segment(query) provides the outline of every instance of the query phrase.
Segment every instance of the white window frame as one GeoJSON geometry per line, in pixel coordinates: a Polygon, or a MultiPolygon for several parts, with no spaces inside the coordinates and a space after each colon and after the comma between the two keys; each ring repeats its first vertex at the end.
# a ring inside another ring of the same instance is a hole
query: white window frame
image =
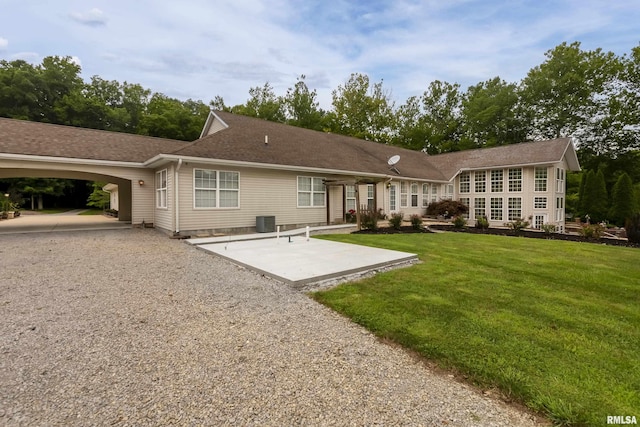
{"type": "Polygon", "coordinates": [[[508,197],[508,221],[514,221],[522,218],[522,197],[508,197]]]}
{"type": "Polygon", "coordinates": [[[534,197],[534,209],[547,209],[547,197],[534,197]]]}
{"type": "Polygon", "coordinates": [[[564,221],[564,197],[560,197],[562,196],[556,198],[556,221],[564,221]]]}
{"type": "Polygon", "coordinates": [[[422,185],[422,206],[426,208],[429,204],[429,192],[430,184],[424,183],[422,185]]]}
{"type": "Polygon", "coordinates": [[[463,218],[468,219],[469,219],[470,207],[470,198],[468,197],[464,197],[459,199],[461,203],[467,207],[467,213],[463,213],[462,216],[463,218]]]}
{"type": "Polygon", "coordinates": [[[368,184],[367,187],[367,206],[370,210],[375,208],[375,185],[373,184],[368,184]]]}
{"type": "Polygon", "coordinates": [[[490,220],[495,221],[502,221],[504,216],[503,210],[504,208],[503,197],[490,197],[490,220]]]}
{"type": "Polygon", "coordinates": [[[486,198],[482,197],[478,198],[474,198],[474,213],[475,219],[477,219],[481,217],[487,217],[486,212],[486,198]]]}
{"type": "Polygon", "coordinates": [[[523,172],[522,168],[512,168],[508,170],[508,181],[509,179],[508,190],[510,192],[522,192],[522,182],[523,172]]]}
{"type": "Polygon", "coordinates": [[[437,202],[438,194],[438,189],[439,185],[437,184],[432,184],[431,187],[431,201],[433,202],[437,202]]]}
{"type": "Polygon", "coordinates": [[[324,178],[320,177],[308,176],[297,176],[296,183],[297,181],[297,208],[318,208],[326,206],[326,188],[324,182],[324,178]],[[302,206],[300,203],[300,194],[309,194],[309,205],[303,204],[302,206]],[[309,190],[301,190],[300,187],[301,180],[310,180],[310,186],[309,190]],[[322,194],[322,204],[315,203],[316,196],[322,194]],[[317,186],[320,183],[322,190],[317,190],[317,186]]]}
{"type": "Polygon", "coordinates": [[[565,170],[561,168],[556,168],[556,193],[564,193],[565,191],[565,170]]]}
{"type": "Polygon", "coordinates": [[[409,200],[408,193],[408,185],[406,181],[401,181],[400,184],[400,208],[404,208],[408,207],[408,198],[409,200]]]}
{"type": "Polygon", "coordinates": [[[534,170],[534,192],[546,192],[547,190],[548,171],[547,167],[536,167],[534,170]]]}
{"type": "Polygon", "coordinates": [[[393,212],[397,211],[397,205],[398,201],[397,199],[398,189],[398,185],[394,184],[391,184],[389,188],[389,195],[390,211],[393,212]]]}
{"type": "Polygon", "coordinates": [[[486,171],[475,171],[474,174],[474,188],[476,193],[485,193],[486,191],[486,171]]]}
{"type": "Polygon", "coordinates": [[[502,193],[504,190],[504,174],[502,169],[497,170],[490,170],[491,188],[491,192],[496,193],[502,193]]]}
{"type": "Polygon", "coordinates": [[[467,172],[461,172],[459,180],[459,192],[462,193],[470,193],[470,185],[471,179],[470,172],[466,171],[467,172]]]}
{"type": "Polygon", "coordinates": [[[350,209],[356,211],[356,204],[355,185],[346,185],[345,188],[345,209],[348,213],[350,209]]]}
{"type": "Polygon", "coordinates": [[[419,187],[417,182],[412,182],[410,185],[410,199],[411,207],[419,207],[419,204],[418,199],[419,195],[418,191],[419,187]]]}
{"type": "Polygon", "coordinates": [[[219,170],[200,168],[193,168],[193,210],[217,210],[240,209],[240,173],[235,171],[219,170]],[[197,187],[197,171],[205,171],[211,174],[215,174],[215,187],[197,187]],[[197,193],[202,191],[209,192],[214,192],[215,196],[214,200],[215,206],[198,206],[198,202],[197,193]],[[224,193],[236,193],[236,206],[221,206],[221,194],[224,193]],[[235,175],[236,179],[233,181],[237,182],[237,188],[228,188],[221,185],[223,181],[220,176],[223,174],[230,174],[235,175]]]}
{"type": "Polygon", "coordinates": [[[168,190],[167,192],[168,184],[168,169],[162,169],[164,170],[157,171],[155,175],[156,202],[156,208],[161,209],[167,209],[168,205],[168,190]]]}

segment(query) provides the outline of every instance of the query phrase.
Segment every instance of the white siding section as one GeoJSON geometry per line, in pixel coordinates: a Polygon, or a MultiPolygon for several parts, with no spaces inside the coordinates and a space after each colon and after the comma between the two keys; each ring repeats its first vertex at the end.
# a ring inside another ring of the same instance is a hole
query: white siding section
{"type": "Polygon", "coordinates": [[[154,177],[151,185],[153,192],[151,199],[147,202],[155,209],[155,226],[170,231],[175,231],[174,220],[173,218],[175,210],[175,206],[174,202],[175,190],[174,182],[175,166],[171,164],[157,169],[154,172],[154,177]],[[155,173],[164,169],[167,169],[167,208],[157,208],[156,206],[155,173]]]}

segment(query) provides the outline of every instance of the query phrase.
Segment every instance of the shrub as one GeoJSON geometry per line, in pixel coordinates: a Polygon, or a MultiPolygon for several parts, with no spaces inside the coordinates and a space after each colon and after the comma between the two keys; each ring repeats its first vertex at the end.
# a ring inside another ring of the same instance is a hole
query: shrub
{"type": "Polygon", "coordinates": [[[379,213],[374,210],[367,210],[362,212],[361,213],[361,227],[365,229],[374,230],[372,231],[378,230],[379,213]]]}
{"type": "Polygon", "coordinates": [[[466,227],[466,220],[463,216],[459,215],[453,218],[453,227],[456,229],[462,229],[466,227]]]}
{"type": "Polygon", "coordinates": [[[422,230],[423,226],[423,221],[421,216],[417,214],[413,214],[412,216],[411,214],[410,220],[412,227],[415,230],[422,230]]]}
{"type": "Polygon", "coordinates": [[[433,202],[428,205],[426,211],[427,215],[437,216],[441,215],[447,217],[454,217],[458,215],[464,214],[468,212],[468,207],[459,201],[455,200],[442,200],[437,202],[433,202]]]}
{"type": "Polygon", "coordinates": [[[625,229],[627,236],[629,242],[636,243],[640,243],[640,213],[637,213],[626,219],[625,225],[625,229]]]}
{"type": "Polygon", "coordinates": [[[600,239],[604,231],[604,227],[600,224],[584,224],[579,230],[580,235],[586,238],[591,239],[600,239]]]}
{"type": "Polygon", "coordinates": [[[476,222],[475,227],[479,229],[485,230],[489,228],[489,223],[487,218],[485,217],[487,216],[481,216],[477,218],[476,217],[476,222]]]}
{"type": "Polygon", "coordinates": [[[528,227],[530,223],[521,218],[504,224],[506,226],[510,229],[517,233],[524,229],[528,227]]]}
{"type": "Polygon", "coordinates": [[[549,235],[555,232],[556,230],[556,226],[553,224],[546,223],[546,224],[541,225],[541,230],[547,235],[549,235]]]}
{"type": "Polygon", "coordinates": [[[404,215],[401,211],[396,213],[392,213],[390,218],[389,221],[390,225],[396,230],[400,230],[401,228],[402,223],[404,215]]]}
{"type": "Polygon", "coordinates": [[[357,219],[356,215],[356,211],[352,209],[350,209],[346,214],[346,222],[349,223],[355,223],[357,219]]]}

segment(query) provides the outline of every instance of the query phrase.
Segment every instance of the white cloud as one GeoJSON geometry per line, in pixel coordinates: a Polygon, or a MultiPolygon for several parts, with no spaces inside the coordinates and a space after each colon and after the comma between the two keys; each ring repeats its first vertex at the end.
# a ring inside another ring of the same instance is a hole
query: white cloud
{"type": "Polygon", "coordinates": [[[97,8],[93,8],[87,12],[74,12],[70,13],[70,17],[76,21],[82,24],[90,26],[101,26],[106,25],[107,20],[105,15],[103,11],[97,8]]]}
{"type": "Polygon", "coordinates": [[[0,50],[4,50],[8,47],[9,43],[10,42],[6,39],[2,37],[0,37],[0,50]]]}

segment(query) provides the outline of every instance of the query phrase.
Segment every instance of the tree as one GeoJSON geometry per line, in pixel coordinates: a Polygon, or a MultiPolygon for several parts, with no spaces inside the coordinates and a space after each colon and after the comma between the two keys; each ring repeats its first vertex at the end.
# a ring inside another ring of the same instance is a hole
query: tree
{"type": "Polygon", "coordinates": [[[612,192],[611,207],[609,211],[609,217],[612,222],[619,226],[624,226],[625,220],[631,217],[635,210],[636,204],[633,184],[630,177],[626,173],[622,173],[619,177],[614,186],[612,192]]]}
{"type": "Polygon", "coordinates": [[[198,138],[209,113],[209,108],[201,101],[194,101],[190,99],[184,102],[158,93],[154,93],[149,103],[146,115],[142,116],[139,126],[138,133],[152,136],[182,140],[188,141],[192,141],[198,138]]]}
{"type": "Polygon", "coordinates": [[[46,195],[57,197],[61,196],[65,190],[73,185],[72,180],[49,178],[10,178],[2,181],[10,193],[17,199],[21,199],[26,196],[30,198],[30,205],[32,210],[44,208],[43,196],[46,195]]]}
{"type": "Polygon", "coordinates": [[[324,113],[319,107],[319,102],[316,100],[317,94],[316,90],[310,91],[304,80],[305,76],[301,75],[293,88],[289,88],[284,99],[284,103],[287,113],[287,123],[291,125],[310,129],[319,130],[323,130],[323,123],[324,113]]]}
{"type": "Polygon", "coordinates": [[[102,189],[107,183],[103,182],[92,182],[92,192],[89,196],[87,200],[87,206],[94,207],[100,209],[104,209],[108,207],[110,202],[110,194],[102,189]]]}
{"type": "Polygon", "coordinates": [[[403,147],[416,150],[424,150],[430,154],[435,154],[452,151],[459,151],[460,145],[461,121],[460,117],[461,97],[458,84],[453,84],[434,80],[420,98],[410,97],[404,105],[399,108],[397,115],[397,131],[394,143],[403,147]]]}
{"type": "Polygon", "coordinates": [[[39,102],[37,88],[42,85],[40,75],[35,67],[23,60],[8,61],[0,60],[0,116],[4,117],[28,120],[38,120],[39,102]]]}
{"type": "Polygon", "coordinates": [[[266,82],[263,87],[254,87],[249,90],[250,97],[244,105],[239,105],[232,108],[233,113],[260,118],[271,121],[282,123],[286,122],[283,101],[281,97],[276,96],[270,83],[266,82]]]}
{"type": "Polygon", "coordinates": [[[489,80],[470,87],[462,98],[462,108],[461,112],[463,128],[462,146],[466,148],[475,148],[488,147],[522,142],[526,140],[528,132],[524,123],[517,115],[519,100],[516,84],[509,84],[499,78],[499,76],[489,80]]]}
{"type": "Polygon", "coordinates": [[[605,220],[608,212],[608,198],[604,175],[600,169],[596,174],[592,169],[587,174],[583,197],[581,204],[585,215],[589,215],[591,222],[600,222],[605,220]]]}
{"type": "Polygon", "coordinates": [[[386,143],[391,141],[391,134],[394,127],[394,102],[390,99],[390,94],[383,89],[383,81],[371,85],[368,75],[353,73],[344,85],[339,85],[337,89],[332,92],[332,102],[333,110],[329,115],[329,120],[331,131],[341,134],[378,142],[386,143]]]}

